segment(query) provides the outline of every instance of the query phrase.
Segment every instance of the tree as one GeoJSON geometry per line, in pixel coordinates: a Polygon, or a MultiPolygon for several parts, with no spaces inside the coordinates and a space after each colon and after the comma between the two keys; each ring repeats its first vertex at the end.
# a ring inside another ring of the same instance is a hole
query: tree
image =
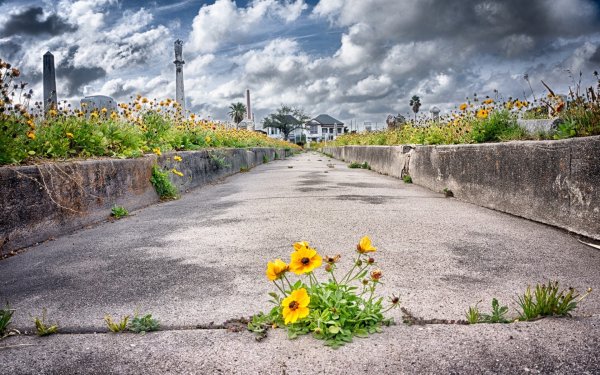
{"type": "Polygon", "coordinates": [[[275,113],[272,113],[263,120],[263,128],[272,128],[279,129],[283,134],[285,140],[288,140],[289,136],[294,130],[302,128],[302,126],[309,118],[302,109],[288,106],[282,104],[275,113]]]}
{"type": "Polygon", "coordinates": [[[236,125],[240,123],[243,120],[246,113],[246,107],[243,103],[239,102],[235,103],[232,103],[229,108],[230,110],[229,115],[232,119],[236,125]]]}
{"type": "Polygon", "coordinates": [[[417,118],[417,114],[419,111],[419,107],[420,109],[421,104],[419,96],[415,95],[411,98],[409,105],[411,106],[411,108],[415,115],[415,123],[417,118]]]}

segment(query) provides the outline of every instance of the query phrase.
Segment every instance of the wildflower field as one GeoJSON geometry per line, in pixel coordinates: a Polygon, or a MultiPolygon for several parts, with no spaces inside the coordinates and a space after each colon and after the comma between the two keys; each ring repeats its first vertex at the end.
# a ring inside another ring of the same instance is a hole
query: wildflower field
{"type": "MultiPolygon", "coordinates": [[[[428,145],[495,142],[522,140],[563,139],[573,137],[600,135],[600,80],[597,72],[593,72],[598,82],[596,86],[582,90],[579,84],[571,90],[567,98],[557,95],[547,86],[547,96],[532,102],[509,98],[503,101],[496,92],[495,98],[487,97],[480,99],[476,95],[457,106],[453,112],[446,116],[441,117],[438,122],[423,118],[411,121],[396,129],[390,129],[382,131],[346,134],[327,144],[336,146],[351,145],[377,145],[422,144],[428,145]],[[549,132],[529,132],[518,124],[518,119],[557,119],[559,123],[556,130],[549,132]]],[[[314,144],[317,148],[322,145],[314,144]]]]}
{"type": "Polygon", "coordinates": [[[257,132],[227,128],[219,124],[197,118],[194,114],[184,116],[177,102],[171,99],[159,100],[136,96],[128,103],[120,103],[117,111],[110,111],[105,108],[94,110],[85,107],[73,108],[65,102],[59,103],[59,107],[51,109],[44,115],[44,103],[37,102],[30,105],[32,91],[27,89],[27,83],[16,83],[21,71],[0,60],[0,165],[30,163],[45,159],[104,157],[131,158],[152,152],[157,153],[173,150],[195,150],[205,148],[228,147],[235,148],[258,147],[298,148],[290,143],[273,139],[257,132]]]}

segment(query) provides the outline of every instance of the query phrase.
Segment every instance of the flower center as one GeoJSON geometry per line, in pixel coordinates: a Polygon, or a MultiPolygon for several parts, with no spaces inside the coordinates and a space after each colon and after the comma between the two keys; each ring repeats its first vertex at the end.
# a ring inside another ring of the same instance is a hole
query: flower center
{"type": "Polygon", "coordinates": [[[310,263],[310,259],[306,257],[305,257],[301,259],[301,263],[305,265],[309,264],[310,263]]]}
{"type": "Polygon", "coordinates": [[[298,309],[299,305],[297,301],[292,301],[289,305],[288,307],[292,310],[298,309]]]}

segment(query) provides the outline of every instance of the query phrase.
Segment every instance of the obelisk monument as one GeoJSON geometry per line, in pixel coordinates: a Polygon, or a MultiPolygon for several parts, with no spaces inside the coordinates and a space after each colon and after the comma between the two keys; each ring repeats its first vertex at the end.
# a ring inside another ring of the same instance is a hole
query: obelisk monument
{"type": "Polygon", "coordinates": [[[251,107],[250,91],[248,88],[246,91],[246,119],[250,121],[254,120],[253,119],[251,107]]]}
{"type": "Polygon", "coordinates": [[[183,66],[184,62],[182,56],[182,52],[183,40],[177,39],[174,44],[175,54],[175,59],[174,63],[176,67],[176,102],[179,103],[183,113],[185,113],[185,98],[184,93],[183,70],[183,66]]]}
{"type": "Polygon", "coordinates": [[[44,108],[45,112],[49,110],[57,107],[57,102],[56,83],[55,74],[54,57],[48,50],[43,56],[43,90],[44,108]]]}

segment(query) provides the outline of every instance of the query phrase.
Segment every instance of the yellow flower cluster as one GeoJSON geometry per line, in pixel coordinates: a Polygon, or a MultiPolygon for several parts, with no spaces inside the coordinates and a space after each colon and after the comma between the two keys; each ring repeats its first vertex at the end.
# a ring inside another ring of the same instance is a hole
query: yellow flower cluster
{"type": "MultiPolygon", "coordinates": [[[[285,274],[290,271],[298,275],[309,274],[322,265],[323,259],[314,248],[311,248],[308,242],[302,241],[293,244],[294,251],[291,253],[289,265],[280,259],[276,259],[267,263],[267,268],[265,272],[268,280],[275,282],[280,279],[285,278],[285,274]]],[[[305,288],[301,288],[292,291],[281,303],[283,317],[285,324],[293,323],[307,316],[308,317],[310,298],[305,288]]],[[[377,248],[373,246],[369,237],[366,236],[361,239],[357,245],[357,252],[361,255],[371,252],[375,252],[377,248]]],[[[339,260],[340,256],[337,255],[333,257],[326,257],[327,265],[330,272],[331,266],[339,260]]],[[[381,270],[375,270],[371,272],[371,281],[378,282],[382,275],[381,270]]]]}

